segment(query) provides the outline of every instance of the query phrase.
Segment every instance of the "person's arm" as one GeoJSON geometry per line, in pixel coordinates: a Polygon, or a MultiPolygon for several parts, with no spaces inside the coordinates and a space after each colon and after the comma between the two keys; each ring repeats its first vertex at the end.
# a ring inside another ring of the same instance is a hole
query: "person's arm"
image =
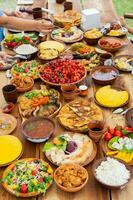
{"type": "Polygon", "coordinates": [[[18,11],[8,12],[9,11],[4,11],[4,14],[8,16],[12,16],[16,17],[23,18],[23,13],[22,13],[18,11]]]}
{"type": "Polygon", "coordinates": [[[133,34],[133,28],[132,28],[127,25],[125,20],[124,17],[120,17],[120,21],[123,26],[125,26],[126,29],[127,27],[128,32],[132,34],[133,34]]]}
{"type": "Polygon", "coordinates": [[[0,16],[0,26],[6,27],[7,28],[11,28],[20,30],[29,31],[36,31],[45,33],[49,33],[52,29],[53,28],[53,24],[51,22],[44,20],[30,20],[13,17],[10,17],[5,15],[1,15],[3,16],[0,16]]]}

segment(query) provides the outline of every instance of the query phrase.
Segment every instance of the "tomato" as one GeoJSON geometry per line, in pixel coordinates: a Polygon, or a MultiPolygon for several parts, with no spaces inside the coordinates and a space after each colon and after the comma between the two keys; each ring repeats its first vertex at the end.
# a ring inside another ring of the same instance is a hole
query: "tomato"
{"type": "Polygon", "coordinates": [[[114,131],[114,136],[122,137],[123,135],[121,131],[117,130],[114,131]]]}
{"type": "Polygon", "coordinates": [[[39,177],[38,179],[39,183],[42,183],[44,181],[43,178],[44,177],[39,177]]]}
{"type": "Polygon", "coordinates": [[[108,127],[108,132],[112,134],[113,136],[114,132],[114,128],[112,128],[108,127]]]}
{"type": "Polygon", "coordinates": [[[25,183],[21,185],[20,190],[21,193],[27,193],[28,192],[28,188],[26,184],[25,183]]]}
{"type": "Polygon", "coordinates": [[[38,174],[38,170],[36,169],[32,171],[32,175],[35,176],[38,174]]]}
{"type": "Polygon", "coordinates": [[[104,140],[107,141],[109,141],[113,136],[111,133],[107,132],[105,132],[104,136],[104,140]]]}
{"type": "Polygon", "coordinates": [[[124,130],[126,130],[130,132],[131,131],[133,131],[133,127],[125,127],[124,130]]]}

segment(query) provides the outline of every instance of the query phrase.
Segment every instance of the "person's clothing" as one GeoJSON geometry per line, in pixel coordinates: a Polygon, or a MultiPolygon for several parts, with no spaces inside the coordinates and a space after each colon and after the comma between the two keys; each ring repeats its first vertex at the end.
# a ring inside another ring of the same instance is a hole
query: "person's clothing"
{"type": "MultiPolygon", "coordinates": [[[[0,40],[1,42],[4,38],[3,27],[0,27],[0,40]]],[[[3,14],[3,13],[0,9],[0,16],[4,15],[3,14]]]]}

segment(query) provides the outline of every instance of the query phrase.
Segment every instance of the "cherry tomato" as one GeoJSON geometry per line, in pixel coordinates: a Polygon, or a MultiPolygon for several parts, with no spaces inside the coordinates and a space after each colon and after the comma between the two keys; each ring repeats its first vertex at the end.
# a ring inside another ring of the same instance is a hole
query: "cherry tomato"
{"type": "Polygon", "coordinates": [[[112,134],[113,136],[114,132],[114,128],[110,128],[109,126],[108,131],[108,132],[112,134]]]}
{"type": "Polygon", "coordinates": [[[38,174],[38,170],[36,169],[32,171],[32,175],[35,176],[38,174]]]}
{"type": "Polygon", "coordinates": [[[38,179],[39,183],[42,183],[44,181],[43,178],[44,177],[39,177],[38,179]]]}
{"type": "Polygon", "coordinates": [[[113,136],[111,133],[107,132],[105,132],[104,136],[104,140],[107,141],[109,141],[113,136]]]}
{"type": "Polygon", "coordinates": [[[21,193],[27,193],[28,192],[28,188],[26,184],[25,183],[21,185],[20,190],[21,193]]]}
{"type": "Polygon", "coordinates": [[[117,130],[114,131],[114,136],[122,137],[123,135],[121,131],[117,130]]]}

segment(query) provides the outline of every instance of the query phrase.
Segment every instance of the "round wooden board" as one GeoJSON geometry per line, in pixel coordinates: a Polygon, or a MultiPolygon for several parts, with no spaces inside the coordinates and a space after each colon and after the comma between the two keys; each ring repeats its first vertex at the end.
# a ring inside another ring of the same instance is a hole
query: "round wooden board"
{"type": "MultiPolygon", "coordinates": [[[[16,192],[10,189],[6,183],[2,182],[2,185],[5,189],[7,191],[11,194],[18,197],[34,197],[40,194],[40,192],[36,191],[37,192],[23,193],[19,193],[21,192],[16,193],[16,192]]],[[[18,161],[15,162],[11,164],[11,165],[6,168],[2,176],[2,179],[4,179],[4,178],[8,172],[9,171],[13,168],[18,161]]],[[[36,160],[40,161],[40,159],[34,158],[24,158],[26,159],[21,159],[21,161],[31,161],[35,159],[36,160]]],[[[48,189],[51,185],[47,188],[48,189]]]]}
{"type": "Polygon", "coordinates": [[[3,135],[7,135],[13,132],[15,129],[17,125],[17,121],[16,118],[9,114],[7,114],[1,113],[0,115],[0,119],[1,123],[3,120],[4,122],[9,121],[11,124],[11,128],[10,128],[6,130],[4,130],[0,129],[0,136],[3,135]]]}
{"type": "MultiPolygon", "coordinates": [[[[105,154],[109,151],[110,151],[107,145],[107,142],[102,139],[100,142],[100,146],[104,153],[105,154]]],[[[128,165],[133,165],[133,161],[129,163],[125,163],[128,165]]],[[[124,162],[126,161],[121,160],[124,162]]],[[[110,156],[113,157],[113,155],[110,156]]]]}
{"type": "MultiPolygon", "coordinates": [[[[85,166],[92,162],[96,156],[97,152],[97,146],[96,145],[92,140],[93,144],[93,151],[90,157],[88,157],[86,161],[82,164],[79,164],[84,167],[85,166]]],[[[51,160],[50,156],[48,156],[45,154],[46,157],[52,164],[56,166],[61,166],[59,164],[55,163],[51,160]]],[[[74,133],[70,132],[67,134],[71,135],[74,133]]]]}

